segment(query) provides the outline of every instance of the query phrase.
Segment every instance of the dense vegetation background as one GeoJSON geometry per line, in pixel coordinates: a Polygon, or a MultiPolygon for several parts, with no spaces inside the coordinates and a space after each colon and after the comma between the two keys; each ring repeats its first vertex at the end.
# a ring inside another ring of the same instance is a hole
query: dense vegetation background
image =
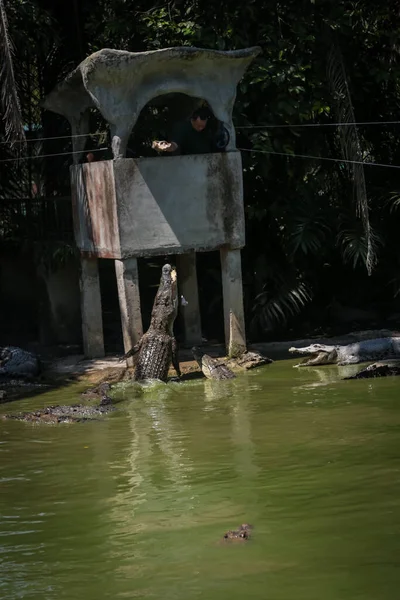
{"type": "MultiPolygon", "coordinates": [[[[360,325],[397,324],[400,292],[398,213],[400,206],[399,169],[377,166],[364,166],[359,162],[400,165],[400,124],[381,123],[400,120],[400,5],[393,0],[383,3],[318,0],[249,0],[242,2],[231,0],[158,0],[73,0],[69,3],[46,0],[0,0],[3,64],[1,76],[3,125],[0,161],[21,156],[61,155],[0,163],[0,235],[3,249],[11,246],[21,252],[34,249],[37,262],[45,259],[52,264],[73,254],[72,245],[45,235],[21,244],[23,215],[18,215],[10,199],[69,196],[70,133],[68,123],[61,117],[41,110],[40,100],[87,55],[104,47],[136,51],[183,45],[225,50],[261,45],[262,51],[239,86],[234,118],[237,129],[237,145],[243,152],[247,245],[242,254],[246,313],[250,338],[285,335],[292,329],[304,334],[321,326],[326,331],[360,325]],[[62,136],[66,138],[10,145],[18,135],[18,126],[9,122],[16,109],[16,88],[27,140],[62,136]],[[13,71],[10,75],[5,28],[14,46],[13,71]]],[[[207,298],[204,315],[211,331],[220,318],[220,286],[217,256],[199,256],[201,291],[207,298]]],[[[33,229],[38,215],[30,213],[28,229],[33,229]]],[[[99,120],[93,124],[103,131],[104,123],[99,120]]]]}

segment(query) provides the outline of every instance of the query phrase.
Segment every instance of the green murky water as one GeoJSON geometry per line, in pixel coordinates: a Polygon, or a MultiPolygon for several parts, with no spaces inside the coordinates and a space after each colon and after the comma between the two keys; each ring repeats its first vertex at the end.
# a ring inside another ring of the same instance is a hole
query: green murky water
{"type": "MultiPolygon", "coordinates": [[[[86,600],[146,598],[188,600],[192,598],[278,600],[392,600],[399,595],[400,568],[400,378],[339,382],[339,368],[292,369],[293,362],[280,362],[227,382],[195,381],[149,389],[140,394],[132,388],[119,391],[119,411],[101,421],[68,425],[36,425],[0,420],[0,597],[5,599],[86,600]],[[220,543],[223,532],[246,521],[255,525],[253,539],[246,543],[220,543]]],[[[1,407],[1,412],[77,400],[77,386],[1,407]]]]}

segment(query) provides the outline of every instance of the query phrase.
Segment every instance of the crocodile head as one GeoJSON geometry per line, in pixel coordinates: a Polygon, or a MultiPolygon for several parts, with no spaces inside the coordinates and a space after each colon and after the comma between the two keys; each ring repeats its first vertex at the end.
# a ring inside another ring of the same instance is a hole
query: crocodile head
{"type": "Polygon", "coordinates": [[[300,348],[290,347],[288,352],[310,355],[295,367],[304,366],[313,366],[318,365],[333,364],[337,363],[338,354],[336,346],[329,346],[321,344],[312,344],[309,346],[300,348]]]}
{"type": "Polygon", "coordinates": [[[193,348],[192,346],[192,351],[194,358],[198,363],[201,368],[202,358],[205,353],[201,351],[199,347],[194,346],[193,348]]]}
{"type": "Polygon", "coordinates": [[[201,349],[197,347],[193,347],[192,350],[193,355],[199,366],[202,370],[204,374],[207,378],[212,378],[213,361],[212,361],[211,357],[204,353],[201,349]]]}
{"type": "Polygon", "coordinates": [[[153,306],[151,317],[151,327],[157,330],[168,331],[172,336],[173,330],[173,326],[178,310],[178,297],[177,274],[176,269],[169,264],[165,264],[162,269],[161,279],[153,306]]]}
{"type": "Polygon", "coordinates": [[[203,352],[200,348],[196,347],[192,347],[192,352],[195,359],[206,377],[211,379],[214,378],[212,374],[215,369],[215,363],[211,357],[203,352]]]}

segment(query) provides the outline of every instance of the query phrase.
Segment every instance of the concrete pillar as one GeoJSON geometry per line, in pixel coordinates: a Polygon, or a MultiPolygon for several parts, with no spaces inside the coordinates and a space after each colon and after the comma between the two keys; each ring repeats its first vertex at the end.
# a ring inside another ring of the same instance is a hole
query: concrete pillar
{"type": "Polygon", "coordinates": [[[78,164],[83,154],[90,129],[89,123],[90,115],[89,111],[85,109],[85,111],[77,116],[71,116],[69,119],[71,126],[72,139],[73,155],[73,163],[78,164]]]}
{"type": "MultiPolygon", "coordinates": [[[[127,353],[139,340],[143,334],[139,288],[138,266],[136,257],[122,260],[115,260],[115,266],[119,299],[124,348],[127,353]]],[[[129,359],[128,364],[132,364],[132,359],[129,359]]]]}
{"type": "Polygon", "coordinates": [[[101,298],[99,277],[98,262],[98,258],[91,258],[81,257],[81,275],[80,280],[81,302],[83,345],[85,357],[90,358],[101,357],[105,356],[104,345],[101,298]]]}
{"type": "Polygon", "coordinates": [[[222,272],[223,301],[224,315],[225,343],[228,355],[233,357],[239,355],[246,350],[245,325],[243,303],[243,296],[240,249],[231,250],[223,248],[220,253],[222,272]]]}
{"type": "Polygon", "coordinates": [[[180,295],[183,295],[188,304],[184,306],[180,306],[180,313],[183,323],[185,345],[189,347],[201,344],[202,340],[201,320],[199,302],[196,263],[196,252],[177,255],[177,270],[179,290],[180,295]]]}
{"type": "Polygon", "coordinates": [[[81,339],[81,317],[80,302],[79,279],[79,263],[74,260],[70,260],[66,264],[58,266],[57,270],[42,270],[42,278],[46,285],[47,295],[46,319],[52,330],[54,342],[60,344],[79,344],[81,339]]]}

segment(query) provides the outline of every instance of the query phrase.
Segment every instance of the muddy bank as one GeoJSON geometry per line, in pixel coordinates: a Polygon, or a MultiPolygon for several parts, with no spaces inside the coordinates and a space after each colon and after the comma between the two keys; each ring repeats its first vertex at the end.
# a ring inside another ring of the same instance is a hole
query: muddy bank
{"type": "MultiPolygon", "coordinates": [[[[53,359],[44,360],[44,370],[41,376],[32,382],[24,382],[13,380],[6,382],[0,382],[0,403],[6,402],[39,394],[46,390],[56,389],[69,383],[83,381],[89,386],[96,385],[106,381],[112,384],[132,379],[134,369],[119,361],[120,356],[112,355],[99,359],[85,359],[80,353],[53,359]]],[[[362,340],[400,335],[398,331],[382,329],[353,332],[343,335],[330,338],[320,338],[316,337],[304,339],[250,344],[248,348],[251,351],[256,351],[274,360],[291,359],[288,349],[292,346],[305,346],[313,343],[338,344],[343,345],[362,340]]],[[[180,365],[182,373],[182,380],[198,377],[203,377],[200,367],[193,357],[191,349],[180,348],[180,365]]],[[[221,344],[202,346],[202,351],[213,357],[225,357],[225,347],[221,344]]],[[[175,374],[171,368],[170,377],[175,374]]]]}
{"type": "Polygon", "coordinates": [[[116,407],[110,403],[106,404],[101,403],[97,406],[89,406],[80,404],[68,405],[58,405],[46,407],[43,409],[30,412],[25,412],[14,414],[6,414],[1,416],[2,419],[6,419],[24,421],[30,423],[47,423],[51,424],[68,423],[72,423],[90,421],[116,410],[116,407]]]}
{"type": "MultiPolygon", "coordinates": [[[[83,380],[94,385],[106,380],[112,383],[130,379],[134,371],[133,367],[126,367],[125,363],[119,362],[119,357],[114,355],[99,359],[86,359],[81,355],[73,355],[52,361],[47,366],[47,376],[54,379],[65,377],[75,380],[83,380]]],[[[248,350],[258,352],[274,360],[287,360],[292,358],[288,351],[291,346],[305,346],[313,343],[346,345],[358,341],[382,337],[399,336],[400,332],[384,329],[353,332],[343,335],[330,338],[324,338],[318,337],[286,341],[249,344],[248,350]]],[[[201,377],[201,370],[198,364],[194,359],[191,349],[180,348],[180,367],[184,378],[196,373],[201,377]]],[[[221,344],[203,345],[200,350],[212,357],[225,358],[225,347],[221,344]]],[[[170,376],[174,375],[173,369],[171,369],[170,376]]]]}

